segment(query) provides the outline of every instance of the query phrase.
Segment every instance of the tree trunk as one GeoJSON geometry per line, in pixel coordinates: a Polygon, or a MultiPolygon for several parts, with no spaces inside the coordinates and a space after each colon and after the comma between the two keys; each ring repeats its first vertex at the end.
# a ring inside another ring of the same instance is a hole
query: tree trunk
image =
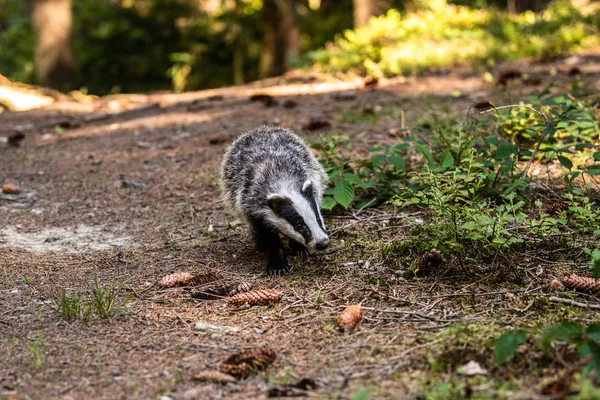
{"type": "Polygon", "coordinates": [[[300,44],[299,33],[295,13],[296,0],[264,0],[263,4],[264,22],[264,32],[263,51],[260,64],[259,75],[262,78],[280,75],[284,73],[287,69],[288,62],[294,62],[299,58],[300,44]]]}
{"type": "Polygon", "coordinates": [[[36,42],[34,60],[37,77],[40,84],[49,86],[58,90],[65,92],[76,89],[75,68],[71,38],[72,34],[72,17],[71,0],[34,0],[32,12],[33,25],[36,32],[36,42]]]}
{"type": "Polygon", "coordinates": [[[508,0],[507,3],[507,7],[510,14],[516,14],[517,12],[516,4],[516,0],[508,0]]]}
{"type": "Polygon", "coordinates": [[[354,28],[359,27],[367,24],[371,17],[380,15],[384,10],[384,5],[381,0],[353,0],[354,10],[354,28]]]}

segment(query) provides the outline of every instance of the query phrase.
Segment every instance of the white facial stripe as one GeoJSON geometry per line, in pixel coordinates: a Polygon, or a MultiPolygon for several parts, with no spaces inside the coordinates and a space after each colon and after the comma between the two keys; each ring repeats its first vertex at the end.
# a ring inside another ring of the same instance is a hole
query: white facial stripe
{"type": "Polygon", "coordinates": [[[302,188],[302,192],[305,192],[307,188],[311,185],[311,181],[310,180],[306,180],[303,185],[302,188]]]}
{"type": "Polygon", "coordinates": [[[302,235],[295,231],[291,225],[284,219],[277,216],[271,212],[266,215],[266,219],[273,225],[275,226],[278,231],[282,233],[286,236],[305,246],[309,245],[305,241],[302,235]]]}
{"type": "Polygon", "coordinates": [[[292,201],[294,205],[296,210],[304,220],[305,223],[308,227],[313,237],[311,243],[308,243],[309,247],[313,247],[315,243],[321,240],[328,238],[327,234],[323,231],[319,225],[317,218],[310,204],[304,196],[297,194],[288,194],[288,196],[292,201]]]}

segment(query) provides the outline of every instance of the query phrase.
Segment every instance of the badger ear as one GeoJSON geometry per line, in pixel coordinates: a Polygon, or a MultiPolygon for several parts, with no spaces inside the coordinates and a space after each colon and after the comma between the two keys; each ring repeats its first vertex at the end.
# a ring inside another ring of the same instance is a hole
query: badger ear
{"type": "Polygon", "coordinates": [[[312,184],[311,180],[306,180],[303,185],[302,188],[302,192],[305,194],[311,194],[312,192],[312,184]]]}
{"type": "Polygon", "coordinates": [[[280,194],[275,193],[267,195],[267,202],[268,206],[272,209],[275,214],[280,215],[283,211],[290,203],[289,199],[280,194]]]}

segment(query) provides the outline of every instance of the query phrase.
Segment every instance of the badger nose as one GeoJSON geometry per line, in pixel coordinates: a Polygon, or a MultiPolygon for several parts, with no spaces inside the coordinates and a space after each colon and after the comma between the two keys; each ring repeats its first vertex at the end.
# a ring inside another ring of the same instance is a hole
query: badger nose
{"type": "Polygon", "coordinates": [[[318,250],[324,250],[328,247],[329,243],[329,239],[327,238],[326,238],[319,241],[315,244],[315,248],[318,250]]]}

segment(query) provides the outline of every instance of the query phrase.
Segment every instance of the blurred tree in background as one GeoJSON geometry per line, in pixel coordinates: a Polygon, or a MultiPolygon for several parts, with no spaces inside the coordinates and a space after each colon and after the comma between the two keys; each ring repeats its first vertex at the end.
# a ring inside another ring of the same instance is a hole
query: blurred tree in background
{"type": "MultiPolygon", "coordinates": [[[[44,84],[65,91],[82,86],[84,91],[97,94],[159,90],[174,90],[179,91],[239,84],[264,77],[279,75],[292,66],[310,65],[315,50],[321,51],[320,63],[333,59],[322,55],[325,47],[340,46],[341,34],[354,27],[366,27],[371,17],[386,14],[391,8],[398,11],[384,28],[375,25],[364,38],[374,42],[353,44],[350,56],[361,57],[360,63],[372,56],[375,63],[386,50],[381,40],[408,40],[406,36],[392,35],[413,13],[423,9],[441,9],[446,3],[467,6],[467,11],[459,13],[465,38],[475,36],[483,37],[482,30],[505,41],[517,37],[514,33],[532,22],[531,17],[516,19],[502,17],[492,18],[495,9],[504,15],[532,10],[539,12],[549,7],[549,0],[322,0],[0,0],[0,73],[14,80],[44,84]],[[478,14],[478,9],[487,13],[485,18],[478,14]]],[[[587,31],[578,24],[598,26],[598,21],[569,12],[566,19],[556,12],[539,18],[546,24],[531,25],[533,30],[540,29],[548,40],[567,24],[579,27],[569,31],[561,30],[568,47],[557,44],[554,48],[563,49],[581,42],[578,37],[587,31]]],[[[417,34],[425,37],[450,34],[455,24],[448,20],[448,30],[441,32],[437,24],[424,23],[426,31],[417,34]]],[[[590,0],[554,0],[578,7],[585,7],[590,0]]],[[[388,71],[415,71],[419,69],[395,66],[388,71]]],[[[508,56],[528,55],[516,48],[508,56]]],[[[488,38],[486,42],[474,42],[474,46],[491,44],[488,38]]],[[[495,55],[499,59],[508,55],[497,51],[495,55]]],[[[344,66],[358,61],[342,60],[344,66]]],[[[403,43],[394,43],[398,50],[403,43]]]]}
{"type": "Polygon", "coordinates": [[[38,81],[42,84],[64,91],[72,90],[77,88],[72,42],[72,21],[71,0],[34,0],[32,10],[32,20],[36,36],[36,43],[34,57],[34,63],[38,81]]]}

